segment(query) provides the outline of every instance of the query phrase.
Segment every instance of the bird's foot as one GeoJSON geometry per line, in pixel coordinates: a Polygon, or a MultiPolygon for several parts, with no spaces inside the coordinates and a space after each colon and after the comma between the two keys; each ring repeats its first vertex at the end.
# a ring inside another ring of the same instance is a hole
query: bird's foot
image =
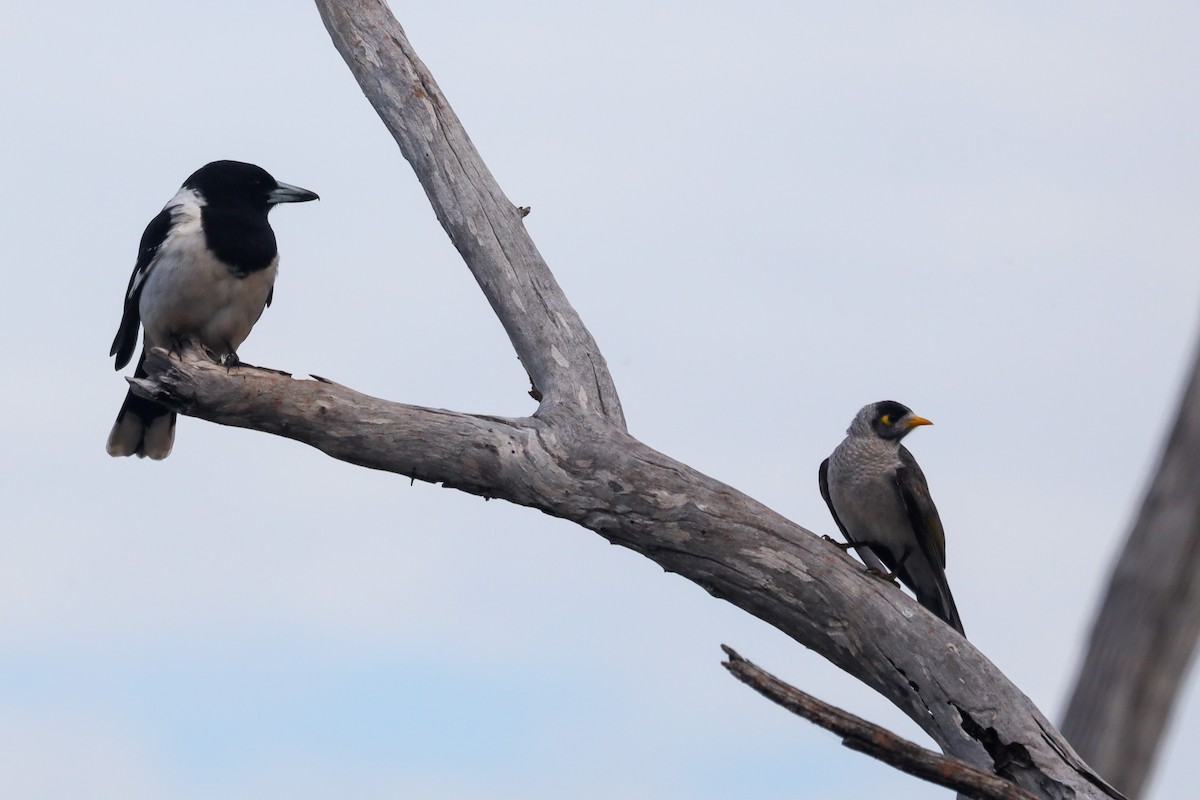
{"type": "Polygon", "coordinates": [[[885,573],[874,567],[869,567],[865,570],[868,574],[887,582],[895,584],[898,573],[894,572],[885,573]]]}
{"type": "Polygon", "coordinates": [[[822,539],[827,542],[833,544],[844,552],[849,550],[853,545],[848,542],[840,542],[827,535],[823,535],[822,539]]]}
{"type": "Polygon", "coordinates": [[[219,363],[226,367],[227,370],[231,370],[234,367],[238,366],[241,362],[238,356],[235,352],[230,351],[219,358],[219,363]]]}
{"type": "Polygon", "coordinates": [[[199,346],[203,353],[212,361],[219,364],[224,364],[224,356],[220,354],[215,350],[211,348],[206,344],[201,343],[199,346]]]}
{"type": "Polygon", "coordinates": [[[182,336],[171,335],[168,350],[169,354],[176,358],[181,358],[185,351],[193,347],[193,343],[189,338],[182,336]]]}

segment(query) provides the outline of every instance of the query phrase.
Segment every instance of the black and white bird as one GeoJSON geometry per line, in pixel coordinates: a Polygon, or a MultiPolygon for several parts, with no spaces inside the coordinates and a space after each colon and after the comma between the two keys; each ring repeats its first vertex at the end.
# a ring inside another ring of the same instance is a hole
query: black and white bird
{"type": "Polygon", "coordinates": [[[868,567],[896,576],[915,593],[916,600],[962,634],[963,626],[945,575],[945,538],[940,518],[921,468],[901,440],[917,427],[933,423],[914,414],[908,407],[893,401],[882,401],[862,407],[847,430],[847,437],[819,467],[819,487],[838,527],[868,567]]]}
{"type": "MultiPolygon", "coordinates": [[[[319,199],[315,192],[279,182],[259,166],[235,161],[215,161],[194,172],[146,228],[140,242],[137,260],[125,295],[123,316],[111,349],[117,371],[129,362],[137,344],[139,324],[144,329],[143,348],[134,377],[144,377],[145,349],[156,347],[174,349],[186,339],[203,346],[225,363],[236,363],[236,351],[271,301],[278,264],[277,242],[267,216],[275,204],[319,199]]],[[[166,457],[173,447],[176,413],[165,407],[128,392],[107,440],[107,452],[113,456],[166,457]]]]}

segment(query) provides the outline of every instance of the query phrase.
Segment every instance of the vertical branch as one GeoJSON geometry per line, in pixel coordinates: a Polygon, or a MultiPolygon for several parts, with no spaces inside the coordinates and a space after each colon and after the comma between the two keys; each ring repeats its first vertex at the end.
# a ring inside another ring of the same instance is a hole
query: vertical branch
{"type": "Polygon", "coordinates": [[[441,223],[475,277],[505,329],[542,400],[541,414],[562,406],[598,417],[624,430],[625,423],[619,398],[605,361],[590,333],[566,298],[522,224],[523,212],[509,201],[485,165],[429,71],[413,51],[402,28],[382,0],[317,0],[318,11],[335,45],[415,171],[441,223]]]}
{"type": "Polygon", "coordinates": [[[1062,727],[1064,735],[1090,764],[1130,797],[1139,796],[1150,773],[1159,744],[1200,635],[1200,351],[1198,347],[1192,373],[1159,464],[1127,542],[1113,569],[1107,593],[1097,616],[1062,727]]]}

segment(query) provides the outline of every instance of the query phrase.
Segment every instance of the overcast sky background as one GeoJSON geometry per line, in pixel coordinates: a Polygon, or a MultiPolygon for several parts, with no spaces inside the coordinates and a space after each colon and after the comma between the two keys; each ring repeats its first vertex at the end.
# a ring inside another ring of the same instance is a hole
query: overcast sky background
{"type": "MultiPolygon", "coordinates": [[[[0,796],[18,798],[648,798],[950,796],[861,756],[740,686],[720,668],[722,642],[816,695],[927,743],[921,731],[886,702],[773,629],[592,533],[535,512],[348,466],[287,440],[181,418],[174,454],[164,463],[109,459],[102,446],[126,387],[107,355],[141,230],[195,168],[220,157],[251,161],[323,198],[273,213],[283,261],[273,304],[240,352],[249,362],[326,377],[390,400],[508,416],[533,412],[526,379],[500,326],[438,224],[418,184],[306,2],[10,4],[0,36],[5,162],[0,218],[6,275],[0,324],[7,355],[0,567],[0,796]]],[[[1052,719],[1059,720],[1095,603],[1156,456],[1196,339],[1200,292],[1199,11],[1195,4],[547,2],[394,4],[394,10],[512,202],[533,207],[526,226],[609,360],[634,436],[752,495],[819,534],[835,531],[816,487],[816,470],[863,403],[896,398],[938,423],[907,440],[928,476],[948,533],[948,574],[969,635],[1052,719]]],[[[1191,793],[1200,704],[1194,681],[1180,705],[1151,798],[1191,793]]]]}

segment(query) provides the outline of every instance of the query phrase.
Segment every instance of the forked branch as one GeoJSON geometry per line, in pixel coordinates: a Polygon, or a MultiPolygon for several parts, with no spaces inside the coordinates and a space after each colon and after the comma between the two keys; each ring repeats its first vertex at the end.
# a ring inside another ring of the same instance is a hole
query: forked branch
{"type": "Polygon", "coordinates": [[[968,642],[892,585],[868,577],[854,559],[751,498],[646,446],[627,433],[616,390],[600,352],[525,232],[520,215],[499,189],[428,71],[412,51],[403,31],[381,0],[317,0],[318,7],[334,42],[420,179],[442,224],[490,301],[543,400],[533,417],[503,418],[422,408],[368,397],[334,383],[295,380],[263,369],[218,367],[192,351],[178,358],[154,350],[145,364],[150,377],[135,389],[190,415],[297,439],[343,460],[525,505],[579,524],[642,554],[778,628],[883,694],[925,729],[945,752],[1012,781],[1039,798],[1100,797],[1110,794],[1032,703],[968,642]]]}

